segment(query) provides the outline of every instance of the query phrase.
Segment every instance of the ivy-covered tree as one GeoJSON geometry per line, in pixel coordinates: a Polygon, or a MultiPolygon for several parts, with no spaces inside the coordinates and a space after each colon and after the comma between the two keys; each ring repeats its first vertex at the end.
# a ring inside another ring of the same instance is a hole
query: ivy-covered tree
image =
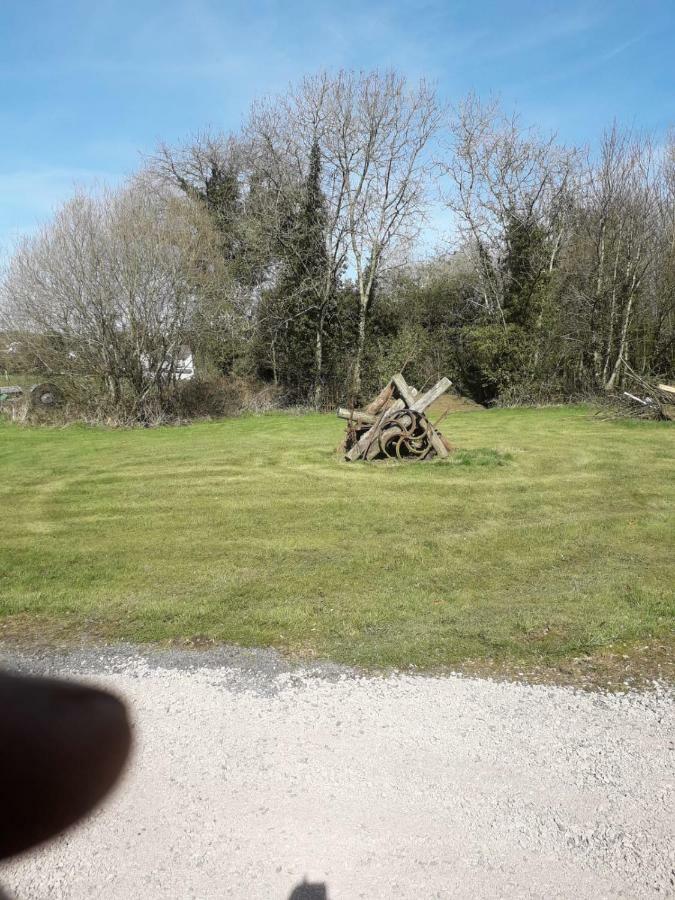
{"type": "Polygon", "coordinates": [[[512,211],[508,216],[505,236],[506,252],[502,261],[502,274],[504,286],[503,310],[506,321],[525,329],[533,329],[541,313],[546,276],[548,257],[546,245],[546,235],[542,227],[535,221],[512,211]]]}
{"type": "Polygon", "coordinates": [[[309,399],[317,407],[321,405],[322,397],[325,335],[327,323],[334,305],[337,274],[329,259],[326,236],[326,203],[321,184],[321,152],[319,144],[315,138],[310,149],[307,174],[279,228],[278,239],[281,263],[281,270],[274,293],[276,298],[275,311],[279,327],[276,347],[277,361],[286,360],[280,371],[286,370],[285,382],[302,401],[309,399]]]}
{"type": "MultiPolygon", "coordinates": [[[[307,318],[307,323],[311,323],[314,336],[313,347],[312,381],[313,401],[318,406],[321,401],[325,328],[330,306],[334,299],[334,288],[328,263],[325,232],[326,218],[325,198],[321,189],[321,159],[319,143],[315,140],[311,147],[308,172],[298,216],[294,224],[287,277],[292,281],[292,289],[307,318]]],[[[296,330],[301,334],[306,331],[305,323],[295,319],[296,330]]]]}
{"type": "Polygon", "coordinates": [[[241,253],[242,247],[240,221],[241,213],[239,177],[233,165],[224,166],[217,159],[213,159],[210,164],[210,169],[206,175],[202,197],[222,237],[224,255],[226,259],[233,260],[241,253]]]}

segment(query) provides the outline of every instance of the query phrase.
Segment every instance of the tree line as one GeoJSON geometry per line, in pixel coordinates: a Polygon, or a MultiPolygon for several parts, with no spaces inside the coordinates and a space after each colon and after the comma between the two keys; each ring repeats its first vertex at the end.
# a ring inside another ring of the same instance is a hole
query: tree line
{"type": "Polygon", "coordinates": [[[400,369],[421,385],[448,373],[459,388],[480,402],[542,402],[619,389],[627,371],[672,377],[675,342],[675,143],[611,125],[594,148],[569,147],[524,125],[494,102],[470,96],[454,106],[445,105],[427,82],[411,83],[398,72],[342,72],[311,75],[282,94],[255,102],[238,134],[202,133],[181,146],[163,145],[121,189],[75,196],[40,231],[19,243],[0,284],[0,320],[5,339],[22,348],[21,365],[36,370],[93,376],[112,405],[162,403],[176,390],[176,360],[185,345],[194,353],[200,379],[244,378],[273,383],[284,402],[322,407],[341,401],[359,401],[400,369]],[[429,249],[428,215],[442,208],[448,225],[438,248],[429,249]]]}

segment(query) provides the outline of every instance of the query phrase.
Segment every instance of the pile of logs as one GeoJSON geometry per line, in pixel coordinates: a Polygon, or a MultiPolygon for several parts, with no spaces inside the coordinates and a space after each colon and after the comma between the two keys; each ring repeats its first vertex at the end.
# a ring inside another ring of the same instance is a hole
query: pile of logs
{"type": "Polygon", "coordinates": [[[337,416],[348,421],[346,436],[342,446],[346,461],[388,459],[424,461],[437,457],[447,458],[450,446],[424,413],[451,385],[449,378],[442,378],[434,387],[423,393],[408,385],[400,372],[395,376],[370,404],[362,410],[338,409],[337,416]]]}

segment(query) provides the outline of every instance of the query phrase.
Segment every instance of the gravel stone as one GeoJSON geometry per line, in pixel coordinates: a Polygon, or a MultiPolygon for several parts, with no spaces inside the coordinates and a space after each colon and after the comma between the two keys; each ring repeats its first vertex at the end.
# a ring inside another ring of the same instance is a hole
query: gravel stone
{"type": "Polygon", "coordinates": [[[127,700],[136,731],[134,757],[118,790],[88,820],[46,846],[7,863],[0,869],[0,882],[12,898],[129,899],[287,898],[304,881],[325,886],[329,900],[360,898],[536,898],[675,897],[675,714],[672,694],[660,684],[643,693],[591,694],[564,687],[503,683],[458,676],[433,677],[398,673],[372,677],[335,665],[292,665],[271,650],[148,651],[121,646],[57,652],[0,651],[0,665],[16,670],[80,678],[113,691],[127,700]]]}

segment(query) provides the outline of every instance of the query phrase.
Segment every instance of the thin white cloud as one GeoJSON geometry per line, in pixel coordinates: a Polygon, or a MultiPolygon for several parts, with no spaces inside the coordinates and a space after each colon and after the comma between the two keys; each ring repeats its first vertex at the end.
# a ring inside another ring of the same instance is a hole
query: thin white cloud
{"type": "Polygon", "coordinates": [[[543,75],[538,80],[539,85],[551,84],[577,78],[600,68],[606,63],[618,57],[628,49],[648,37],[650,32],[646,30],[630,39],[619,43],[603,52],[596,52],[589,54],[567,66],[559,66],[543,75]]]}
{"type": "Polygon", "coordinates": [[[487,60],[541,50],[553,44],[575,38],[584,33],[594,30],[602,21],[600,15],[587,12],[551,15],[529,22],[527,28],[519,27],[515,28],[506,21],[503,28],[491,28],[489,32],[485,31],[484,40],[476,52],[481,60],[487,60]]]}
{"type": "Polygon", "coordinates": [[[610,60],[620,55],[628,49],[648,36],[648,32],[645,32],[626,41],[620,43],[599,56],[597,59],[597,63],[602,63],[610,60]]]}

